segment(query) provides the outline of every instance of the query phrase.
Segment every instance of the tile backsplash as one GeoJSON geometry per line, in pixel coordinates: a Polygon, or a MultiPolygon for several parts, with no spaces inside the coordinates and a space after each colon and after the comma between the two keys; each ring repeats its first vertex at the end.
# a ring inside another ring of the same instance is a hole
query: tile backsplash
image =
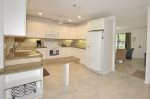
{"type": "Polygon", "coordinates": [[[37,45],[37,40],[45,41],[42,39],[38,39],[24,38],[15,38],[15,42],[19,42],[21,46],[20,45],[20,49],[27,48],[31,48],[31,49],[36,47],[37,45]]]}
{"type": "Polygon", "coordinates": [[[14,38],[12,37],[5,37],[4,40],[4,56],[6,57],[10,52],[10,50],[13,46],[15,42],[14,38]]]}
{"type": "Polygon", "coordinates": [[[18,38],[10,37],[5,37],[4,42],[5,42],[4,45],[5,51],[5,55],[8,55],[10,51],[10,50],[13,46],[15,43],[16,41],[20,46],[19,45],[18,49],[32,49],[37,47],[37,40],[41,40],[43,44],[43,47],[45,43],[45,46],[48,42],[49,45],[53,45],[53,44],[57,45],[61,47],[70,47],[81,48],[85,49],[86,47],[86,40],[67,40],[51,39],[36,39],[26,38],[22,38],[16,37],[18,38]]]}
{"type": "Polygon", "coordinates": [[[60,40],[59,43],[60,46],[65,47],[72,47],[81,48],[85,49],[86,47],[86,40],[60,40]]]}

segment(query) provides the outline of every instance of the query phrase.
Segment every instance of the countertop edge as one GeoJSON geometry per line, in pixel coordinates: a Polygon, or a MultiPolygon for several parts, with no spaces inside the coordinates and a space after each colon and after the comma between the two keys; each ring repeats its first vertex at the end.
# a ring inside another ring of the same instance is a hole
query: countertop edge
{"type": "Polygon", "coordinates": [[[43,60],[42,63],[44,65],[56,63],[67,63],[80,61],[80,59],[73,56],[68,56],[70,57],[66,57],[56,58],[43,60]]]}
{"type": "Polygon", "coordinates": [[[4,74],[17,73],[27,71],[36,69],[43,68],[42,63],[43,62],[33,62],[29,63],[21,64],[11,65],[5,66],[2,73],[4,74]]]}

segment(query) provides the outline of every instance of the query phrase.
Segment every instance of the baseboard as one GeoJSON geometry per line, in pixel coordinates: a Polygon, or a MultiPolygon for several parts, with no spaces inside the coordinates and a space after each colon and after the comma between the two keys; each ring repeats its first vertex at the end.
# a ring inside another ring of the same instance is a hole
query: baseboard
{"type": "Polygon", "coordinates": [[[109,73],[113,70],[109,70],[102,73],[104,75],[109,73]]]}
{"type": "Polygon", "coordinates": [[[149,85],[150,83],[150,81],[146,80],[145,79],[144,83],[149,85]]]}
{"type": "Polygon", "coordinates": [[[87,69],[91,70],[91,71],[101,75],[104,75],[109,73],[113,70],[104,71],[106,72],[98,71],[97,71],[93,69],[86,66],[87,69]]]}
{"type": "Polygon", "coordinates": [[[89,68],[87,65],[86,67],[87,69],[95,73],[100,74],[102,73],[99,71],[93,70],[95,69],[89,68]]]}

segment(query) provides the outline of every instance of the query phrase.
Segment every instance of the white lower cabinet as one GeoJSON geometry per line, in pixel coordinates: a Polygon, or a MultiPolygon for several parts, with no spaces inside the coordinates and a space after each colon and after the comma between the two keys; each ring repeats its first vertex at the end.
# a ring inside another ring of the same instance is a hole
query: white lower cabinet
{"type": "Polygon", "coordinates": [[[86,65],[86,50],[84,49],[75,48],[71,48],[71,52],[72,56],[76,57],[80,59],[80,63],[84,65],[86,65]]]}
{"type": "Polygon", "coordinates": [[[43,68],[39,69],[27,71],[15,73],[5,74],[4,77],[5,78],[4,81],[5,82],[4,85],[4,99],[39,99],[37,98],[42,97],[43,91],[43,68]]]}
{"type": "Polygon", "coordinates": [[[71,53],[71,48],[69,47],[64,47],[60,48],[59,52],[61,53],[59,53],[60,57],[65,57],[72,56],[71,53]]]}
{"type": "Polygon", "coordinates": [[[84,65],[86,65],[86,50],[84,49],[79,49],[80,51],[79,50],[80,56],[80,63],[84,65]]]}
{"type": "Polygon", "coordinates": [[[60,47],[59,50],[59,55],[51,56],[49,56],[49,53],[47,49],[49,48],[37,48],[36,50],[40,52],[43,56],[43,59],[49,59],[56,58],[67,57],[72,56],[76,57],[80,59],[80,63],[86,65],[86,50],[84,49],[75,48],[69,47],[60,47]]]}

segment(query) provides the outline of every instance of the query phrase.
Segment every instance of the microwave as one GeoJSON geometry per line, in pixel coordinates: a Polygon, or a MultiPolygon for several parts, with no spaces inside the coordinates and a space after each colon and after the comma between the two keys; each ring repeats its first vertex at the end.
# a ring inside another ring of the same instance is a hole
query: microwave
{"type": "Polygon", "coordinates": [[[46,36],[44,37],[49,38],[57,39],[59,37],[59,33],[46,33],[46,36]]]}

